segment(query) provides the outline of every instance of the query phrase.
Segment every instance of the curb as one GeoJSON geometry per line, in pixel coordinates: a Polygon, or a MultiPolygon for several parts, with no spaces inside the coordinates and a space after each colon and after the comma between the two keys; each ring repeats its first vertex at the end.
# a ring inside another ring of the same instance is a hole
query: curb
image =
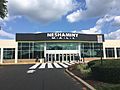
{"type": "Polygon", "coordinates": [[[67,69],[65,70],[66,72],[67,73],[78,81],[82,83],[84,85],[91,90],[97,90],[95,88],[80,78],[71,72],[67,69]]]}
{"type": "Polygon", "coordinates": [[[37,64],[33,62],[34,63],[29,63],[25,62],[27,63],[4,63],[0,64],[1,65],[22,65],[29,64],[27,65],[32,64],[37,64]]]}

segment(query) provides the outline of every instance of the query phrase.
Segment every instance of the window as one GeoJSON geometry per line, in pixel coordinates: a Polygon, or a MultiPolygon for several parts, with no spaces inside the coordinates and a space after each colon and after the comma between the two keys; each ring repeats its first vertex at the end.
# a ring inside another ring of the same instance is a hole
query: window
{"type": "Polygon", "coordinates": [[[68,43],[61,43],[55,42],[57,43],[47,43],[47,50],[78,50],[78,43],[70,43],[72,42],[68,43]]]}
{"type": "Polygon", "coordinates": [[[103,49],[103,44],[101,43],[81,43],[81,56],[84,57],[101,57],[101,51],[102,53],[102,57],[103,55],[103,51],[102,47],[103,49]],[[101,49],[100,50],[100,48],[101,48],[101,49]]]}
{"type": "Polygon", "coordinates": [[[114,48],[105,48],[106,53],[106,57],[115,57],[115,55],[114,48]]]}
{"type": "Polygon", "coordinates": [[[117,57],[120,57],[120,48],[116,48],[117,52],[117,57]]]}
{"type": "Polygon", "coordinates": [[[3,51],[3,59],[15,59],[15,48],[4,48],[3,51]]]}
{"type": "Polygon", "coordinates": [[[39,57],[40,58],[44,58],[44,43],[38,42],[19,42],[18,45],[18,59],[35,59],[38,55],[39,57]]]}

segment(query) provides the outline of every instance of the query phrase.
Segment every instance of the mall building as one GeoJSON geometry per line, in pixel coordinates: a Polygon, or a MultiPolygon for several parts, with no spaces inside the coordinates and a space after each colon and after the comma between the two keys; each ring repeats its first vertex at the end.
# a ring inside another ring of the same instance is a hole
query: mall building
{"type": "Polygon", "coordinates": [[[0,40],[0,63],[6,63],[10,62],[14,63],[25,62],[35,62],[36,57],[39,57],[40,62],[59,62],[74,61],[81,60],[83,57],[85,60],[96,59],[100,59],[100,57],[103,57],[104,59],[111,58],[118,59],[120,56],[120,40],[104,40],[104,35],[102,34],[83,34],[77,33],[61,32],[57,33],[51,32],[47,32],[49,33],[17,33],[16,35],[16,39],[14,40],[0,40]]]}

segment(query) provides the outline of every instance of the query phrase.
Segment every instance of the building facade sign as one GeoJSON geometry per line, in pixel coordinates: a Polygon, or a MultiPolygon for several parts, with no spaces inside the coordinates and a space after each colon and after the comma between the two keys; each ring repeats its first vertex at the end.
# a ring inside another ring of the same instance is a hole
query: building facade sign
{"type": "MultiPolygon", "coordinates": [[[[44,41],[42,42],[49,41],[73,41],[71,42],[76,41],[94,41],[98,42],[99,36],[98,38],[98,34],[82,34],[78,33],[64,32],[58,32],[60,33],[53,32],[49,32],[47,33],[17,33],[16,36],[16,41],[44,41]]],[[[100,35],[102,39],[99,40],[105,41],[104,40],[104,35],[100,34],[102,35],[100,35]]]]}
{"type": "Polygon", "coordinates": [[[47,37],[50,37],[52,39],[74,39],[78,37],[78,33],[47,33],[47,37]]]}

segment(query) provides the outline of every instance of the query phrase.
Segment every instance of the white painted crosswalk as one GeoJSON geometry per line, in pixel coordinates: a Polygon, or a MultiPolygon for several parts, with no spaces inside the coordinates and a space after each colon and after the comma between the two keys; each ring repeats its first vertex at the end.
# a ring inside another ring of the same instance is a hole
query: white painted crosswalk
{"type": "MultiPolygon", "coordinates": [[[[61,68],[69,68],[67,67],[73,64],[76,64],[74,63],[65,62],[63,63],[59,63],[53,62],[55,63],[43,63],[39,64],[41,63],[36,63],[36,64],[31,66],[29,69],[29,70],[34,70],[38,68],[39,69],[43,69],[48,68],[49,69],[56,68],[60,69],[61,68]]],[[[32,71],[30,71],[30,72],[31,72],[32,71]]],[[[29,72],[28,71],[28,73],[29,73],[29,72]]]]}
{"type": "Polygon", "coordinates": [[[73,65],[71,63],[65,62],[65,64],[69,65],[73,65]]]}
{"type": "Polygon", "coordinates": [[[55,63],[53,63],[56,68],[62,68],[59,64],[55,63]]]}
{"type": "Polygon", "coordinates": [[[54,68],[51,63],[48,63],[48,68],[54,68]]]}
{"type": "Polygon", "coordinates": [[[58,63],[61,65],[65,68],[66,68],[68,67],[69,66],[63,63],[58,63]]]}
{"type": "Polygon", "coordinates": [[[60,62],[62,63],[58,62],[59,63],[55,62],[53,63],[37,63],[33,65],[30,67],[29,68],[26,73],[29,74],[35,73],[37,69],[40,70],[47,68],[50,69],[54,69],[54,68],[58,69],[67,68],[71,65],[75,64],[77,62],[60,62]]]}
{"type": "Polygon", "coordinates": [[[36,64],[31,66],[31,68],[30,66],[28,71],[27,69],[27,74],[31,74],[34,73],[37,69],[41,70],[39,69],[45,69],[46,68],[51,69],[55,68],[58,69],[65,68],[69,68],[67,67],[73,64],[76,64],[74,63],[70,63],[66,62],[62,63],[58,63],[54,62],[55,63],[36,63],[36,64]]]}
{"type": "Polygon", "coordinates": [[[36,69],[40,64],[41,63],[36,63],[36,64],[30,67],[29,69],[36,69]]]}
{"type": "Polygon", "coordinates": [[[44,68],[45,68],[46,64],[47,63],[42,63],[40,67],[39,68],[39,69],[44,68]]]}

